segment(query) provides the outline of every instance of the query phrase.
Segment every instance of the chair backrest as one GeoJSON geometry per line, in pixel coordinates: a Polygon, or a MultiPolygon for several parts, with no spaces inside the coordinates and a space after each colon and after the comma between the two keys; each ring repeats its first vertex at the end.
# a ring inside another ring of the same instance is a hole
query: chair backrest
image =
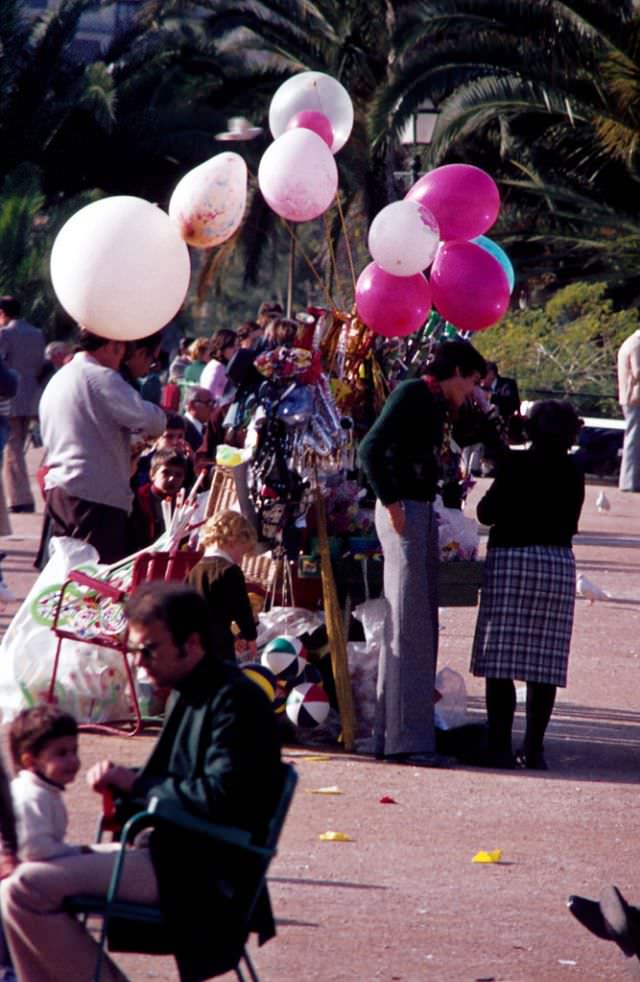
{"type": "Polygon", "coordinates": [[[130,590],[132,591],[143,582],[158,580],[171,581],[182,581],[202,556],[202,552],[195,550],[182,550],[173,552],[160,552],[148,551],[140,553],[134,561],[130,590]]]}
{"type": "Polygon", "coordinates": [[[276,849],[297,784],[298,776],[294,767],[290,764],[281,764],[282,784],[279,799],[269,824],[265,846],[272,851],[276,849]]]}

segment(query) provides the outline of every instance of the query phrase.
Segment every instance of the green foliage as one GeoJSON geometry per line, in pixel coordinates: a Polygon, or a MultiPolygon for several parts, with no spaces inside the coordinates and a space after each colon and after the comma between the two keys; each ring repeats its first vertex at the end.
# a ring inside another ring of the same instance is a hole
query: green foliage
{"type": "Polygon", "coordinates": [[[637,309],[614,310],[612,301],[606,297],[607,284],[578,282],[559,290],[544,305],[511,312],[499,325],[477,336],[473,341],[484,356],[497,362],[502,375],[516,377],[523,400],[565,396],[573,401],[581,413],[620,416],[617,400],[616,361],[618,347],[627,336],[640,327],[640,317],[637,309]]]}

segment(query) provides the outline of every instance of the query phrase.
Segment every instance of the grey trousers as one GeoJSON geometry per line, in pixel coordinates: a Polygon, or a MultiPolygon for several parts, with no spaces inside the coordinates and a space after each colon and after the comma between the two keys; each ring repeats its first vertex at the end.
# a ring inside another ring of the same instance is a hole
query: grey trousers
{"type": "Polygon", "coordinates": [[[619,478],[619,489],[626,491],[640,492],[640,406],[632,405],[622,406],[625,422],[625,430],[620,473],[619,478]]]}
{"type": "Polygon", "coordinates": [[[435,751],[434,706],[434,685],[437,656],[438,631],[437,570],[438,551],[436,518],[430,502],[404,501],[406,522],[402,537],[393,530],[386,510],[378,501],[376,505],[376,529],[384,553],[384,593],[388,606],[384,637],[379,666],[376,717],[374,727],[374,747],[376,754],[431,753],[435,751]]]}
{"type": "MultiPolygon", "coordinates": [[[[2,881],[0,893],[4,929],[18,979],[22,982],[88,982],[93,978],[96,955],[96,944],[83,925],[63,909],[64,897],[78,893],[106,895],[116,854],[120,847],[117,843],[95,846],[93,853],[67,856],[48,861],[22,863],[11,877],[2,881]]],[[[148,849],[135,847],[127,852],[118,897],[150,904],[158,903],[157,883],[148,849]]],[[[126,982],[126,978],[108,957],[104,964],[102,978],[105,982],[126,982]]]]}
{"type": "Polygon", "coordinates": [[[32,417],[24,416],[11,416],[9,421],[10,427],[8,440],[5,449],[3,471],[4,482],[10,506],[33,505],[34,501],[31,491],[26,463],[25,446],[27,436],[32,417]]]}

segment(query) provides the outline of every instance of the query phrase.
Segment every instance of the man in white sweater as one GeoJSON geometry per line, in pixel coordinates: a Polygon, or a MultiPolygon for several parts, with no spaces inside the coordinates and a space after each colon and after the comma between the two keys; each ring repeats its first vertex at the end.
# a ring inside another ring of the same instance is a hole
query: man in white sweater
{"type": "Polygon", "coordinates": [[[162,408],[144,400],[118,373],[125,351],[125,343],[101,338],[83,330],[80,339],[80,352],[49,381],[40,403],[40,427],[46,454],[47,473],[45,479],[47,498],[46,514],[50,523],[50,535],[83,539],[95,547],[103,563],[113,563],[128,554],[126,526],[132,500],[130,485],[131,450],[132,433],[156,437],[164,430],[166,417],[162,408]]]}

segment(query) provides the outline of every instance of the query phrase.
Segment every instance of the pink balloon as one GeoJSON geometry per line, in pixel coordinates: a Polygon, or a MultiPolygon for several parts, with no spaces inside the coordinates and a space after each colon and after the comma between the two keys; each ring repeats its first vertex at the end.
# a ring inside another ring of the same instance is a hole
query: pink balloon
{"type": "Polygon", "coordinates": [[[301,128],[311,130],[321,137],[331,150],[334,139],[334,133],[330,121],[326,115],[318,111],[310,110],[304,110],[293,115],[286,127],[287,130],[301,128]]]}
{"type": "Polygon", "coordinates": [[[483,234],[494,224],[500,210],[500,195],[496,184],[489,174],[475,166],[463,164],[449,164],[432,170],[419,179],[407,193],[406,198],[417,202],[429,209],[436,216],[442,240],[469,240],[483,234]]]}
{"type": "Polygon", "coordinates": [[[434,305],[443,318],[460,330],[479,331],[496,324],[508,310],[510,293],[508,280],[505,271],[497,260],[479,245],[464,241],[444,243],[440,245],[431,269],[430,281],[434,305]]]}
{"type": "Polygon", "coordinates": [[[358,279],[355,292],[358,317],[373,331],[386,337],[401,337],[409,335],[420,328],[426,321],[431,309],[431,293],[428,280],[421,272],[410,276],[395,276],[386,272],[373,261],[363,270],[358,279]]]}

